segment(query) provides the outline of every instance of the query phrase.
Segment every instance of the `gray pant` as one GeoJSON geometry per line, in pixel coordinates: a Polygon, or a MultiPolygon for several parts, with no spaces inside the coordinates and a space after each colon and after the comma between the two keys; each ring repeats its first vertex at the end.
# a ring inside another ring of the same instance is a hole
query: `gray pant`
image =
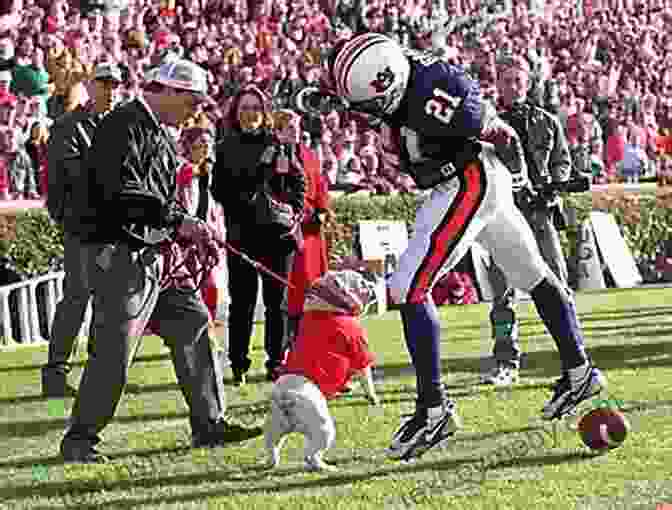
{"type": "MultiPolygon", "coordinates": [[[[91,296],[90,272],[95,262],[95,257],[101,245],[93,244],[83,244],[76,235],[65,232],[64,237],[64,268],[63,297],[57,306],[51,330],[47,369],[66,372],[70,370],[69,361],[75,349],[75,345],[80,331],[91,296]]],[[[89,327],[88,349],[91,354],[94,343],[94,328],[89,327]]]]}
{"type": "MultiPolygon", "coordinates": [[[[492,327],[492,336],[495,340],[493,355],[497,363],[510,367],[519,368],[521,352],[519,343],[518,324],[515,309],[517,300],[515,290],[510,287],[504,274],[500,268],[493,263],[490,269],[490,282],[494,293],[493,304],[490,314],[490,320],[492,327]]],[[[567,287],[568,272],[565,258],[561,247],[559,234],[553,223],[552,216],[547,209],[524,212],[524,215],[531,227],[543,258],[553,272],[563,284],[567,287]]]]}
{"type": "Polygon", "coordinates": [[[190,423],[194,432],[206,429],[214,421],[223,415],[225,408],[221,363],[212,350],[208,332],[208,313],[199,292],[170,288],[161,290],[159,280],[163,263],[162,257],[153,250],[132,251],[126,244],[118,244],[113,250],[101,249],[91,276],[94,298],[94,325],[96,332],[96,350],[87,362],[73,408],[71,426],[66,436],[72,439],[99,442],[98,434],[112,419],[127,381],[129,365],[150,319],[170,350],[177,379],[190,411],[190,423]]]}

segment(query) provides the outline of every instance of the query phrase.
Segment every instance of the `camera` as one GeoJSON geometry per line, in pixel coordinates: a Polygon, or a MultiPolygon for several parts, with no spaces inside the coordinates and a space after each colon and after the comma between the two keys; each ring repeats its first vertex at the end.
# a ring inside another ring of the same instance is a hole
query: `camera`
{"type": "Polygon", "coordinates": [[[325,92],[316,87],[304,87],[296,92],[290,100],[290,107],[296,111],[302,116],[304,129],[310,134],[313,139],[319,140],[322,136],[323,129],[322,124],[322,116],[334,111],[341,113],[347,110],[348,106],[345,100],[337,96],[325,92]]]}
{"type": "Polygon", "coordinates": [[[590,176],[581,175],[573,178],[565,182],[561,182],[549,183],[537,189],[538,192],[542,195],[550,195],[560,193],[579,193],[591,190],[591,182],[592,180],[590,176]]]}
{"type": "Polygon", "coordinates": [[[316,116],[325,115],[333,111],[340,113],[344,112],[348,109],[348,105],[346,101],[338,96],[326,92],[316,87],[304,87],[295,93],[291,101],[295,109],[302,114],[316,116]]]}

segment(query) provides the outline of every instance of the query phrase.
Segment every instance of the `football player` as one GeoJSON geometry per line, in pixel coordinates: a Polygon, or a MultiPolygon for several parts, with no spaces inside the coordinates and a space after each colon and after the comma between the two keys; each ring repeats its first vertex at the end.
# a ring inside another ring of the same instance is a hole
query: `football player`
{"type": "Polygon", "coordinates": [[[430,292],[434,283],[460,260],[476,240],[485,246],[514,287],[529,292],[547,329],[555,341],[562,360],[562,375],[553,388],[553,394],[542,410],[543,419],[556,419],[574,411],[579,403],[600,392],[606,384],[602,375],[594,366],[585,350],[582,332],[570,297],[541,257],[532,232],[514,203],[512,189],[526,181],[526,168],[519,138],[510,126],[498,118],[492,106],[482,99],[478,84],[461,67],[448,64],[432,56],[405,49],[388,37],[375,33],[364,33],[336,45],[327,61],[329,77],[336,94],[347,101],[350,109],[377,117],[399,134],[402,170],[411,175],[420,189],[432,190],[417,212],[411,240],[389,282],[391,298],[399,304],[406,343],[417,377],[416,413],[403,419],[400,428],[394,433],[389,451],[392,457],[406,459],[419,456],[454,433],[460,422],[455,403],[448,399],[441,381],[440,346],[440,323],[430,292]],[[501,161],[514,162],[508,170],[501,161]]]}

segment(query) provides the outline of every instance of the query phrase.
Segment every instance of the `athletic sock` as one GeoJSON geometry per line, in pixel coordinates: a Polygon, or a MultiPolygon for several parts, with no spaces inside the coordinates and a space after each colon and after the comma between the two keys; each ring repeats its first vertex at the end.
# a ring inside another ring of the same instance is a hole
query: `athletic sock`
{"type": "Polygon", "coordinates": [[[440,337],[440,324],[436,307],[430,298],[422,304],[403,304],[400,308],[407,347],[416,372],[418,398],[417,403],[418,410],[439,405],[443,402],[443,393],[441,384],[440,337]]]}
{"type": "Polygon", "coordinates": [[[578,382],[582,380],[586,377],[587,373],[591,368],[589,363],[585,361],[585,363],[575,368],[572,368],[568,370],[569,377],[571,382],[574,383],[578,382]]]}
{"type": "Polygon", "coordinates": [[[557,278],[553,276],[545,278],[530,292],[537,310],[548,331],[555,341],[562,361],[562,370],[566,371],[580,366],[588,361],[585,349],[583,336],[572,300],[568,292],[563,289],[557,278]]]}

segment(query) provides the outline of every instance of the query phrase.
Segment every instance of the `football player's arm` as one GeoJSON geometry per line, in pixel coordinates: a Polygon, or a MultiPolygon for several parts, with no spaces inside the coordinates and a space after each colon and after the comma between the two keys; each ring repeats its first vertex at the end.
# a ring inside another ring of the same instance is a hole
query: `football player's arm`
{"type": "Polygon", "coordinates": [[[553,123],[554,137],[554,142],[549,161],[549,172],[553,182],[566,182],[570,179],[572,172],[572,158],[569,149],[568,143],[563,129],[559,121],[555,116],[549,117],[553,123]]]}
{"type": "Polygon", "coordinates": [[[482,120],[482,130],[480,139],[493,144],[497,155],[507,167],[512,174],[514,191],[524,188],[529,184],[528,175],[528,170],[521,141],[518,135],[512,127],[498,116],[494,107],[489,101],[483,100],[481,104],[482,120]]]}

